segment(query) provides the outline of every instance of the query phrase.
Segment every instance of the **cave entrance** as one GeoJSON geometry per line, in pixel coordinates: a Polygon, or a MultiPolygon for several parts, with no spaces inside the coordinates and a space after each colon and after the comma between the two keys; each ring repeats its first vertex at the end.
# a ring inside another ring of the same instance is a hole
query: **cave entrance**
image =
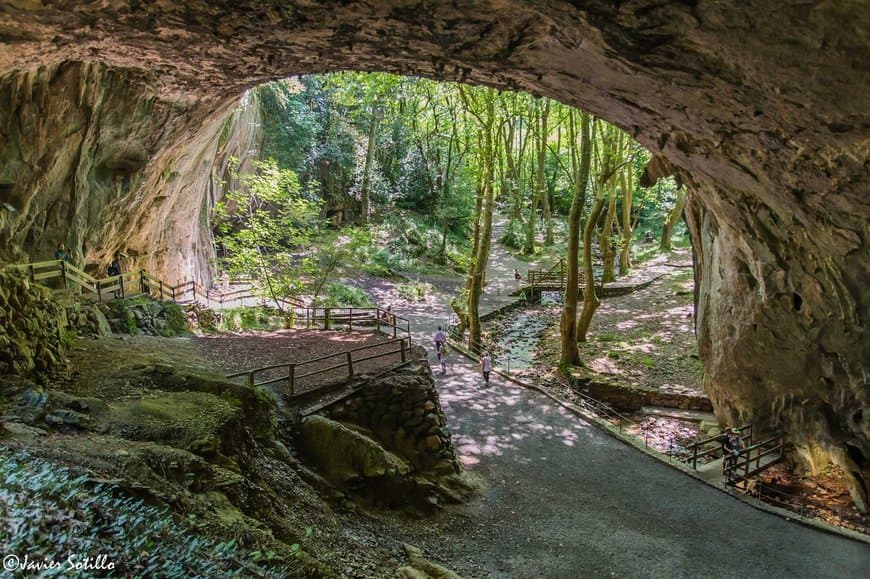
{"type": "Polygon", "coordinates": [[[706,360],[706,388],[718,408],[732,419],[750,415],[771,424],[781,421],[799,444],[827,444],[832,456],[844,453],[830,441],[854,443],[867,457],[866,423],[853,422],[856,409],[866,408],[866,340],[858,340],[870,299],[865,283],[870,267],[864,245],[867,218],[866,69],[870,12],[796,2],[765,12],[745,3],[548,3],[534,7],[520,0],[485,1],[459,6],[443,1],[419,6],[393,0],[376,4],[269,2],[179,8],[168,3],[83,4],[70,11],[64,6],[2,7],[3,49],[0,53],[0,181],[14,183],[21,210],[2,209],[4,256],[21,248],[45,256],[57,240],[49,232],[66,231],[68,246],[97,248],[88,257],[103,262],[122,243],[147,250],[149,268],[172,280],[204,275],[212,241],[204,234],[201,192],[214,193],[210,182],[185,182],[184,175],[201,175],[206,136],[214,136],[238,96],[253,85],[292,74],[353,69],[380,70],[528,91],[578,106],[617,124],[684,175],[690,192],[687,213],[698,256],[698,335],[701,357],[706,360]],[[847,432],[833,434],[805,427],[816,422],[799,411],[819,396],[836,402],[833,411],[847,432]]]}

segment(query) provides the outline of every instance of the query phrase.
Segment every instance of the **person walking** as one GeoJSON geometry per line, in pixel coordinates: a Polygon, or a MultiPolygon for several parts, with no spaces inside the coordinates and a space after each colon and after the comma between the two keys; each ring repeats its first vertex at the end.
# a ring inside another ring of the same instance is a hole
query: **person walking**
{"type": "Polygon", "coordinates": [[[448,352],[447,347],[443,345],[438,355],[441,371],[442,376],[447,373],[447,360],[448,352]]]}
{"type": "Polygon", "coordinates": [[[446,335],[443,331],[441,326],[438,326],[435,334],[434,335],[434,342],[436,353],[440,353],[442,349],[446,344],[446,335]]]}
{"type": "Polygon", "coordinates": [[[723,461],[723,473],[729,480],[733,478],[736,465],[742,449],[742,442],[738,431],[734,430],[731,425],[726,425],[722,439],[723,461]]]}
{"type": "Polygon", "coordinates": [[[485,352],[480,360],[480,366],[485,383],[487,385],[489,384],[489,380],[490,374],[492,370],[492,359],[489,353],[485,352]]]}

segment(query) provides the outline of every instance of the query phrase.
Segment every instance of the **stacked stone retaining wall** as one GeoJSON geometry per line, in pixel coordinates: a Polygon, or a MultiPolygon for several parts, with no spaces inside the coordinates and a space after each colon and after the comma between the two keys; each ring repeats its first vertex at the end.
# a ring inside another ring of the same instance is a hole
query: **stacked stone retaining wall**
{"type": "Polygon", "coordinates": [[[370,430],[387,449],[405,459],[418,471],[435,471],[441,474],[451,474],[459,471],[453,444],[431,372],[427,364],[421,362],[411,364],[367,383],[353,394],[324,409],[321,413],[331,419],[360,426],[370,430]]]}

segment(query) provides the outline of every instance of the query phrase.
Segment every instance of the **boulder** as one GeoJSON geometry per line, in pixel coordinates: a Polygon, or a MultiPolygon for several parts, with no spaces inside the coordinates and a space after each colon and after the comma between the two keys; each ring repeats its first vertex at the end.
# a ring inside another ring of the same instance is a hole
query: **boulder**
{"type": "Polygon", "coordinates": [[[336,482],[347,483],[358,478],[393,477],[407,475],[411,470],[407,463],[394,454],[386,450],[374,440],[333,420],[315,415],[307,418],[301,423],[299,443],[303,452],[322,472],[328,478],[336,482]]]}

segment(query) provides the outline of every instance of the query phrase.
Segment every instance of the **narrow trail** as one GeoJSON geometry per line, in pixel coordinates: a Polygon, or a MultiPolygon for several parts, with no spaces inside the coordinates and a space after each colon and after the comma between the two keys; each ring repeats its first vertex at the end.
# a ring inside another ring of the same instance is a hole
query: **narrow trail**
{"type": "MultiPolygon", "coordinates": [[[[464,467],[484,480],[484,496],[435,531],[408,538],[420,542],[433,557],[467,577],[737,577],[865,577],[870,563],[870,545],[800,526],[752,507],[735,498],[687,476],[608,435],[538,393],[514,385],[495,375],[487,388],[474,362],[452,353],[447,375],[440,375],[434,359],[431,337],[437,325],[449,317],[449,283],[440,283],[434,300],[407,312],[414,340],[430,349],[430,358],[457,452],[464,467]]],[[[503,279],[516,261],[493,239],[490,280],[503,279]]],[[[504,302],[504,291],[494,292],[491,284],[483,298],[488,305],[504,302]]]]}

